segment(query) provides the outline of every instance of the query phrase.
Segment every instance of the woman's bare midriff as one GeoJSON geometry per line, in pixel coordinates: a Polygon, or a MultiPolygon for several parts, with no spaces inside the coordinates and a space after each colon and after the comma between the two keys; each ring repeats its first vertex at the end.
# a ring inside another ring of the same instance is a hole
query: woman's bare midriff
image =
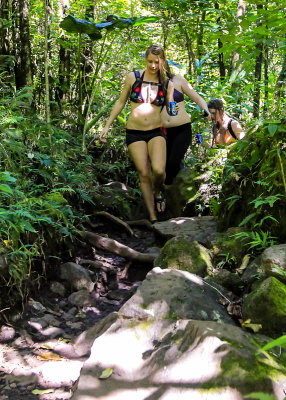
{"type": "Polygon", "coordinates": [[[161,107],[153,105],[149,103],[131,103],[131,111],[126,125],[127,129],[133,129],[145,131],[150,130],[157,128],[161,126],[161,117],[160,113],[161,111],[161,107]]]}
{"type": "Polygon", "coordinates": [[[165,128],[169,128],[179,126],[190,122],[191,121],[189,116],[185,109],[185,104],[182,100],[182,102],[176,104],[179,108],[178,113],[176,116],[171,116],[167,113],[166,108],[165,106],[163,110],[162,111],[161,116],[162,124],[165,128]]]}

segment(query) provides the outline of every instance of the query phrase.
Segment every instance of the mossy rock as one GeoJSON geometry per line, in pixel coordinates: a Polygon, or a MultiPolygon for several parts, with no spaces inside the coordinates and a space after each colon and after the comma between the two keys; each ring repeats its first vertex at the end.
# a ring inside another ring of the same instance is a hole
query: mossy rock
{"type": "Polygon", "coordinates": [[[174,181],[173,184],[166,188],[166,196],[168,207],[173,217],[181,216],[184,215],[184,210],[187,204],[192,201],[196,199],[199,194],[198,190],[200,186],[200,177],[201,173],[190,168],[184,168],[179,172],[174,181]]]}
{"type": "Polygon", "coordinates": [[[233,262],[232,265],[239,266],[246,252],[246,250],[242,239],[235,237],[235,235],[243,231],[243,229],[238,227],[231,227],[225,232],[219,233],[216,237],[212,243],[212,252],[214,256],[213,261],[214,265],[215,265],[222,260],[221,255],[224,255],[224,257],[230,259],[232,258],[233,262]]]}
{"type": "Polygon", "coordinates": [[[212,281],[229,290],[230,290],[236,294],[240,294],[242,290],[244,285],[242,280],[240,276],[237,274],[224,269],[219,270],[219,271],[209,278],[212,281]]]}
{"type": "Polygon", "coordinates": [[[286,244],[282,244],[278,245],[274,245],[266,249],[261,255],[261,265],[266,275],[275,277],[282,282],[286,284],[286,244]]]}
{"type": "Polygon", "coordinates": [[[242,309],[243,319],[251,319],[251,322],[257,324],[261,324],[262,326],[261,332],[271,336],[273,336],[285,334],[286,330],[286,285],[273,277],[269,277],[256,286],[255,288],[244,300],[242,309]]]}
{"type": "Polygon", "coordinates": [[[155,259],[154,266],[164,269],[176,269],[190,272],[203,277],[205,276],[207,272],[212,273],[212,265],[210,251],[196,241],[190,241],[187,236],[178,236],[168,240],[162,249],[161,249],[159,257],[155,259]]]}

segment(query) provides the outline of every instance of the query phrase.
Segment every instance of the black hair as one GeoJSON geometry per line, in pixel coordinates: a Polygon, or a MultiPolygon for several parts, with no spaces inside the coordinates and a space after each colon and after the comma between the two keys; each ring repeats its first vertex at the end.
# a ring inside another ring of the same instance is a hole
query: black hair
{"type": "Polygon", "coordinates": [[[209,110],[210,108],[215,109],[220,111],[224,111],[225,110],[223,101],[220,99],[213,99],[209,101],[208,104],[207,103],[209,110]]]}

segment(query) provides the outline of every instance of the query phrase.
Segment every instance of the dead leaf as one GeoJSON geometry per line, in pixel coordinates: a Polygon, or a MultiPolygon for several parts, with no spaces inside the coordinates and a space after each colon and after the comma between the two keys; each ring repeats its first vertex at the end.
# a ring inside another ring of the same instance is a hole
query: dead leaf
{"type": "Polygon", "coordinates": [[[37,359],[45,361],[59,361],[63,359],[63,358],[58,355],[58,354],[51,352],[48,352],[44,353],[40,354],[42,355],[37,356],[37,359]]]}
{"type": "Polygon", "coordinates": [[[241,326],[244,328],[247,328],[252,330],[255,333],[259,332],[260,329],[262,329],[262,325],[260,324],[251,323],[251,319],[247,319],[247,320],[243,322],[242,320],[241,326]]]}

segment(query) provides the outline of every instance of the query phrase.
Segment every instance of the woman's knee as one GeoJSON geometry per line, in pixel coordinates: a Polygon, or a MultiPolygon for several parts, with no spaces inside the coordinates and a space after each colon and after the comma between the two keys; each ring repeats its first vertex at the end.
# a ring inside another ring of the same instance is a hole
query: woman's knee
{"type": "Polygon", "coordinates": [[[147,183],[151,181],[151,174],[149,170],[140,170],[140,171],[138,170],[139,175],[139,179],[141,183],[147,183]]]}
{"type": "Polygon", "coordinates": [[[165,166],[164,168],[162,167],[154,167],[152,170],[154,178],[156,179],[156,178],[158,179],[162,178],[162,180],[165,176],[165,166]]]}

